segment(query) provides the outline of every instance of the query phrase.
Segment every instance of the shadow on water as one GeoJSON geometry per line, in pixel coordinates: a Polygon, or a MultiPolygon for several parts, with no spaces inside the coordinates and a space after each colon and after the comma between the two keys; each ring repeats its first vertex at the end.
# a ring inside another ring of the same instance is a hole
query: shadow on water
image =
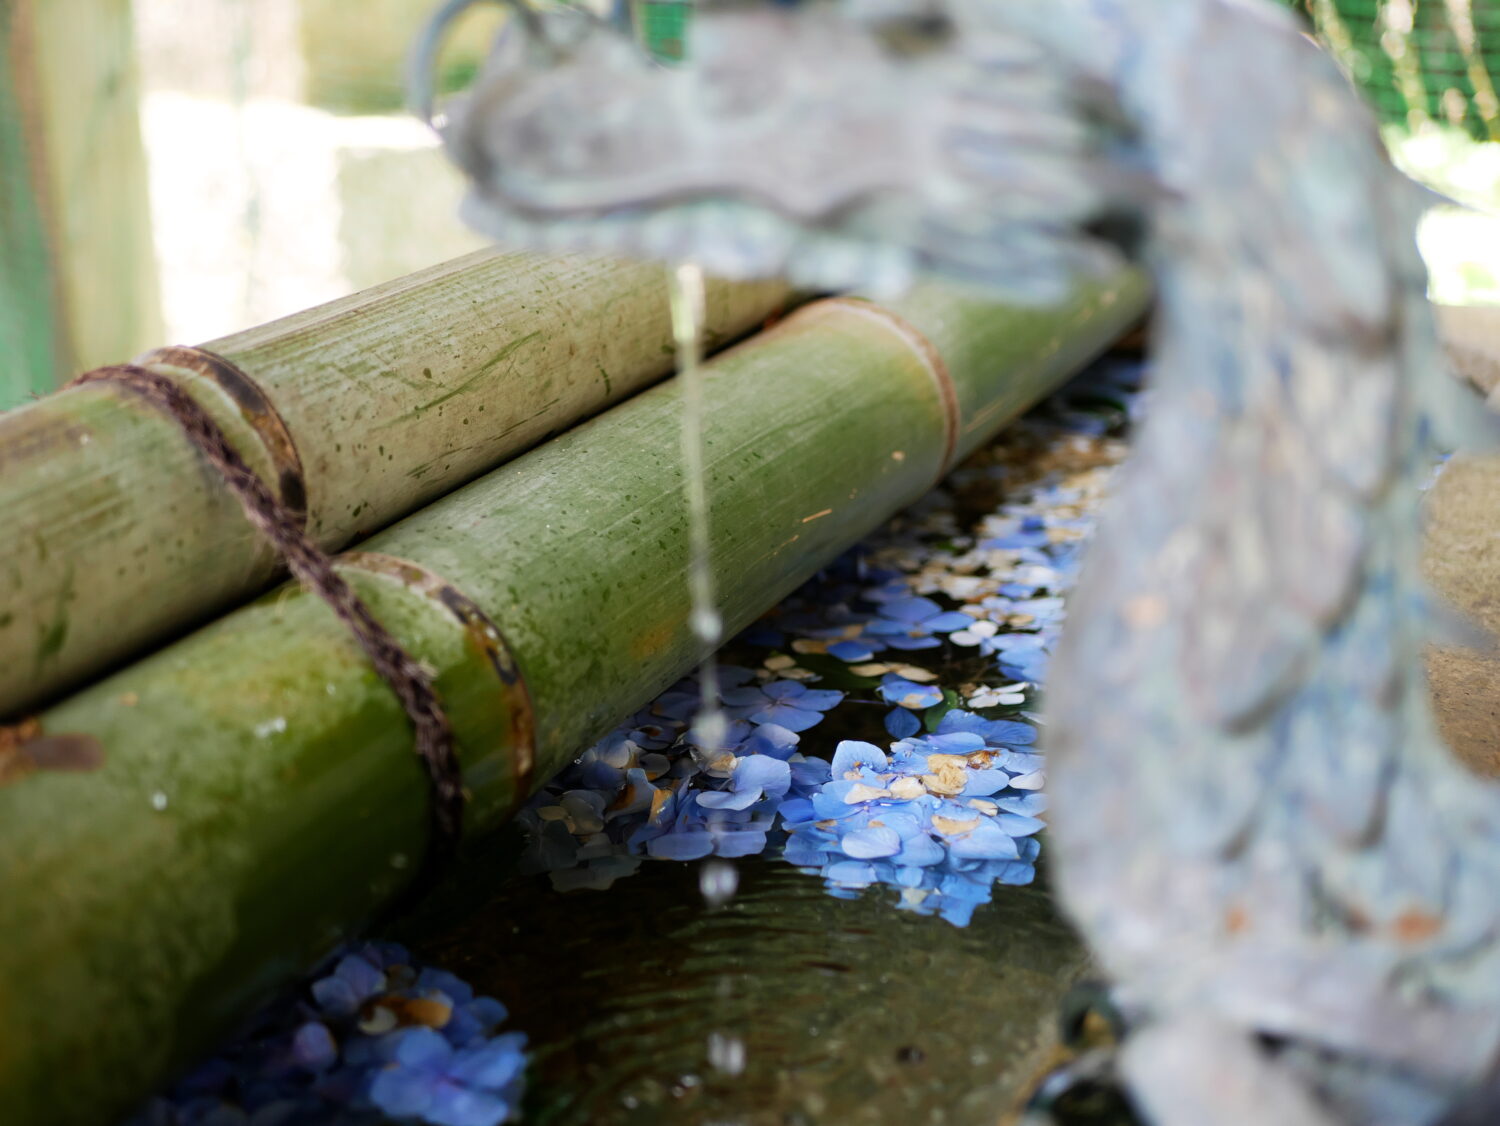
{"type": "Polygon", "coordinates": [[[493,877],[504,853],[470,859],[401,929],[420,957],[445,966],[512,1008],[512,1026],[527,1029],[533,1048],[525,1121],[538,1124],[681,1123],[763,1126],[814,1124],[996,1123],[1027,1094],[1052,1053],[1058,1001],[1087,967],[1085,953],[1040,888],[1003,888],[966,929],[891,909],[891,889],[874,890],[853,901],[828,897],[821,881],[772,858],[738,860],[739,893],[726,904],[710,910],[699,892],[699,863],[652,863],[606,892],[556,893],[542,877],[510,877],[497,892],[493,877]],[[743,1042],[743,1073],[727,1075],[709,1062],[712,1036],[734,1067],[734,1038],[743,1042]]]}

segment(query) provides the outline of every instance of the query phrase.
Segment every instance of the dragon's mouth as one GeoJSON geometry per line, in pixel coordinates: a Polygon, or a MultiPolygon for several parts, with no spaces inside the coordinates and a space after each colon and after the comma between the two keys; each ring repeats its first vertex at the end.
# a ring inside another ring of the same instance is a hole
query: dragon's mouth
{"type": "Polygon", "coordinates": [[[923,269],[990,284],[998,261],[1036,297],[1038,273],[1052,272],[1060,284],[1078,264],[1077,214],[1088,210],[1098,194],[1077,172],[1087,143],[1057,86],[1059,68],[1036,47],[1012,36],[979,57],[958,48],[966,40],[929,13],[929,0],[880,0],[920,8],[924,20],[901,23],[905,35],[891,36],[891,24],[859,16],[875,0],[821,0],[791,8],[763,3],[695,7],[688,61],[661,66],[617,27],[571,10],[529,11],[503,34],[475,87],[451,105],[443,134],[450,154],[472,179],[464,216],[480,230],[506,244],[698,261],[711,270],[735,277],[782,275],[818,287],[901,288],[923,269]]]}

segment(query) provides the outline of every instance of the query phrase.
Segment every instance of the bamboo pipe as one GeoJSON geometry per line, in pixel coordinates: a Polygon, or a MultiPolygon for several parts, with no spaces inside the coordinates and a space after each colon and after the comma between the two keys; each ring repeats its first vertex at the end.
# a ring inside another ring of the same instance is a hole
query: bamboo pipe
{"type": "MultiPolygon", "coordinates": [[[[26,1030],[0,1039],[0,1101],[26,1123],[98,1123],[198,1051],[269,987],[286,980],[406,886],[423,857],[427,794],[402,711],[327,608],[298,589],[284,588],[62,702],[0,761],[0,958],[0,1028],[26,1030]]],[[[469,831],[491,828],[581,747],[685,672],[700,655],[688,628],[685,517],[679,460],[680,392],[674,381],[638,396],[425,509],[341,558],[343,571],[381,620],[430,668],[454,727],[470,793],[469,831]]],[[[709,364],[706,382],[707,486],[713,510],[713,565],[727,629],[738,630],[898,508],[915,500],[962,454],[1097,353],[1142,312],[1145,286],[1125,277],[1047,311],[990,307],[924,292],[890,310],[851,300],[820,301],[709,364]]]]}
{"type": "MultiPolygon", "coordinates": [[[[328,550],[381,528],[565,427],[639,390],[670,370],[672,336],[661,267],[623,262],[499,254],[485,251],[208,344],[206,350],[162,349],[137,361],[175,379],[214,415],[246,460],[293,505],[306,510],[308,532],[328,550]]],[[[170,420],[125,388],[98,384],[63,391],[0,416],[0,715],[19,713],[259,592],[278,575],[276,562],[224,487],[170,420]]],[[[710,342],[726,342],[753,328],[784,304],[789,292],[781,284],[712,284],[709,295],[710,342]]]]}

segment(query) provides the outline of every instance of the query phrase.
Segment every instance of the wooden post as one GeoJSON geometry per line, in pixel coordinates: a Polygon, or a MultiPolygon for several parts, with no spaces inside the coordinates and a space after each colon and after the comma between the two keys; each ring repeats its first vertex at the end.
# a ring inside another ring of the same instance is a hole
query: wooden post
{"type": "Polygon", "coordinates": [[[138,352],[160,334],[145,162],[138,120],[138,93],[129,0],[0,0],[0,273],[0,410],[49,389],[73,373],[138,352]]]}

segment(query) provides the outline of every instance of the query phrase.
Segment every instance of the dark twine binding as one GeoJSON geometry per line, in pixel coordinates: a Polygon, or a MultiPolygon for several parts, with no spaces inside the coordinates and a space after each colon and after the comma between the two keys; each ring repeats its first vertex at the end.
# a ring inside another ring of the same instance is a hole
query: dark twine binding
{"type": "Polygon", "coordinates": [[[112,383],[129,388],[176,421],[192,444],[217,471],[241,505],[248,520],[276,550],[293,576],[307,589],[325,602],[350,631],[380,676],[393,690],[414,727],[416,752],[425,766],[431,789],[431,818],[435,835],[435,851],[444,856],[452,852],[461,836],[465,796],[452,728],[426,670],[398,644],[334,568],[331,559],[303,532],[301,515],[279,501],[228,440],[218,423],[171,379],[136,365],[116,365],[81,374],[69,384],[112,383]]]}

